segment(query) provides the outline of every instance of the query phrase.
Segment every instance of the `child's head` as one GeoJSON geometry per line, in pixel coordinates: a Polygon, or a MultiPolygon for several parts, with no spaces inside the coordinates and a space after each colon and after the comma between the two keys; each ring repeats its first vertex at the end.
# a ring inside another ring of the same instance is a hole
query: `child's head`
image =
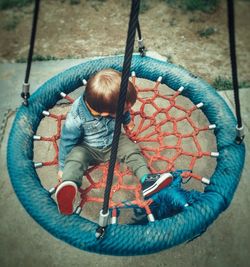
{"type": "MultiPolygon", "coordinates": [[[[118,72],[112,69],[105,69],[100,71],[94,75],[88,80],[87,85],[85,91],[85,100],[90,107],[92,109],[97,112],[101,114],[103,113],[112,114],[112,115],[116,113],[117,106],[119,97],[121,80],[121,73],[118,72]]],[[[136,101],[137,95],[136,89],[133,84],[129,80],[128,84],[127,93],[126,97],[125,108],[133,106],[136,101]]]]}

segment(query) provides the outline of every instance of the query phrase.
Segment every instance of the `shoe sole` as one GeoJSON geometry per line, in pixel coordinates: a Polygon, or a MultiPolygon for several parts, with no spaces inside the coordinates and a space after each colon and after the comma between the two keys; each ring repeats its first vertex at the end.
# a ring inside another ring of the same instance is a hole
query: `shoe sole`
{"type": "Polygon", "coordinates": [[[159,179],[151,186],[145,190],[143,192],[143,196],[146,197],[153,194],[158,192],[162,189],[168,186],[173,180],[173,177],[170,173],[168,176],[164,177],[162,177],[159,179]]]}
{"type": "Polygon", "coordinates": [[[55,197],[57,201],[58,208],[60,213],[64,215],[71,215],[73,212],[74,207],[73,206],[77,193],[77,187],[75,183],[70,181],[66,181],[66,182],[61,183],[58,187],[56,191],[55,197]]]}

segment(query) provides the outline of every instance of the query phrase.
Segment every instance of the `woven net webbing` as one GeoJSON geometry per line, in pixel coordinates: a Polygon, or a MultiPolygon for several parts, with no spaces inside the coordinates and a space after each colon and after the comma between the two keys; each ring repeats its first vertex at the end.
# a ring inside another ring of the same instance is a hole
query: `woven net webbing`
{"type": "MultiPolygon", "coordinates": [[[[161,77],[155,83],[145,80],[139,79],[132,75],[131,79],[138,93],[138,98],[136,103],[131,110],[131,116],[135,126],[133,130],[126,133],[134,142],[138,143],[152,173],[160,173],[172,171],[179,169],[186,170],[182,173],[183,183],[190,181],[203,181],[206,176],[211,174],[212,170],[207,171],[207,168],[198,168],[199,160],[212,161],[208,158],[217,156],[216,152],[210,152],[216,149],[215,144],[214,137],[211,129],[214,129],[215,125],[210,125],[203,114],[199,109],[202,105],[202,103],[195,105],[188,99],[181,95],[183,88],[174,91],[161,84],[161,77]]],[[[110,202],[109,204],[115,214],[116,208],[131,207],[137,206],[144,209],[148,215],[151,213],[150,209],[151,199],[144,200],[141,194],[141,186],[138,180],[124,164],[116,163],[114,174],[115,179],[111,191],[110,202]]],[[[80,199],[78,203],[78,208],[82,208],[86,203],[103,203],[103,194],[106,184],[106,180],[108,168],[108,163],[104,163],[97,166],[91,166],[84,175],[83,180],[83,187],[79,189],[80,195],[80,199]],[[103,192],[98,194],[94,191],[103,192]]],[[[52,111],[48,112],[44,112],[45,117],[44,120],[49,120],[49,124],[54,124],[53,126],[55,133],[50,136],[42,136],[36,135],[33,139],[42,143],[49,142],[50,151],[53,146],[54,153],[53,158],[49,160],[35,163],[35,167],[57,166],[58,162],[58,147],[62,126],[66,116],[66,112],[60,114],[52,111]]],[[[54,190],[61,181],[55,176],[52,183],[54,190]]],[[[68,95],[62,95],[69,103],[73,103],[74,99],[68,95]]],[[[52,179],[50,176],[45,179],[52,179]]],[[[39,149],[43,149],[43,145],[39,149]]],[[[205,181],[209,181],[206,177],[205,181]]]]}

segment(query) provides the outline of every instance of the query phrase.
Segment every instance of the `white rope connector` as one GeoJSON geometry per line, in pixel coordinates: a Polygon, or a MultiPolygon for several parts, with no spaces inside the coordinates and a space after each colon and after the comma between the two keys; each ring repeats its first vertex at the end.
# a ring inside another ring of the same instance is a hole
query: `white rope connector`
{"type": "Polygon", "coordinates": [[[157,82],[161,83],[162,79],[162,76],[159,76],[157,80],[157,82]]]}
{"type": "Polygon", "coordinates": [[[138,40],[138,46],[140,47],[144,47],[144,45],[143,38],[139,39],[138,40]]]}
{"type": "Polygon", "coordinates": [[[41,162],[35,162],[34,165],[35,168],[39,168],[43,166],[43,163],[41,162]]]}
{"type": "Polygon", "coordinates": [[[113,224],[117,224],[118,220],[118,217],[117,219],[118,213],[117,208],[116,208],[112,209],[112,210],[110,223],[113,224]]]}
{"type": "Polygon", "coordinates": [[[86,79],[83,79],[82,82],[85,87],[87,84],[87,83],[86,79]]]}
{"type": "Polygon", "coordinates": [[[182,86],[177,90],[180,92],[182,92],[184,89],[184,87],[182,86]]]}
{"type": "Polygon", "coordinates": [[[79,206],[78,206],[75,211],[75,214],[80,215],[80,214],[82,210],[83,209],[79,206]]]}
{"type": "Polygon", "coordinates": [[[42,114],[45,116],[49,116],[50,114],[51,113],[47,111],[43,111],[42,114]]]}
{"type": "Polygon", "coordinates": [[[241,138],[244,137],[245,133],[244,135],[244,126],[240,127],[239,128],[237,124],[236,126],[236,130],[237,136],[241,138]]]}
{"type": "Polygon", "coordinates": [[[55,187],[51,187],[53,188],[49,189],[49,192],[52,196],[56,191],[55,187]]]}
{"type": "Polygon", "coordinates": [[[117,220],[118,221],[116,216],[112,216],[111,219],[111,224],[117,224],[117,220]]]}
{"type": "Polygon", "coordinates": [[[131,76],[133,77],[137,76],[136,75],[135,71],[132,71],[131,76]]]}
{"type": "Polygon", "coordinates": [[[154,214],[148,214],[147,217],[149,222],[154,222],[155,220],[155,219],[153,215],[154,214]]]}
{"type": "Polygon", "coordinates": [[[240,127],[239,128],[237,124],[236,127],[236,136],[235,141],[237,144],[241,144],[243,141],[245,136],[244,131],[244,127],[243,125],[240,127]]]}
{"type": "Polygon", "coordinates": [[[103,238],[105,231],[106,226],[108,225],[109,215],[109,211],[105,214],[103,214],[103,210],[100,210],[99,219],[99,226],[97,230],[96,231],[95,235],[97,239],[103,238]]]}
{"type": "Polygon", "coordinates": [[[26,94],[29,93],[30,85],[31,84],[27,83],[23,82],[22,90],[23,88],[22,92],[26,94]]]}
{"type": "Polygon", "coordinates": [[[211,157],[219,157],[219,152],[211,152],[210,156],[211,154],[211,157]]]}
{"type": "Polygon", "coordinates": [[[64,99],[66,96],[67,95],[63,92],[61,92],[60,94],[64,99]]]}
{"type": "Polygon", "coordinates": [[[215,129],[216,128],[216,124],[211,124],[210,126],[209,124],[209,129],[215,129]]]}
{"type": "Polygon", "coordinates": [[[202,177],[201,182],[208,185],[210,184],[210,180],[208,178],[204,177],[202,177]]]}
{"type": "Polygon", "coordinates": [[[41,140],[41,136],[35,135],[33,136],[33,140],[41,140]]]}
{"type": "Polygon", "coordinates": [[[199,108],[203,107],[204,104],[201,102],[197,104],[196,107],[199,108]]]}
{"type": "Polygon", "coordinates": [[[189,206],[189,204],[187,202],[184,206],[185,208],[189,206]]]}
{"type": "Polygon", "coordinates": [[[106,227],[108,225],[109,213],[108,211],[106,214],[103,214],[103,210],[100,210],[99,219],[99,226],[104,227],[106,227]]]}

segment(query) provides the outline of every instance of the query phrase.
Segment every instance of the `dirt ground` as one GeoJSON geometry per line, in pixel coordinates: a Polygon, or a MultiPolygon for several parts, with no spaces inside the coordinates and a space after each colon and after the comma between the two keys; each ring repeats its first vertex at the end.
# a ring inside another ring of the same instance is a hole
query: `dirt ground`
{"type": "MultiPolygon", "coordinates": [[[[0,266],[79,266],[83,264],[90,266],[168,266],[205,267],[212,266],[217,267],[248,266],[249,252],[249,205],[250,201],[249,184],[249,168],[245,168],[238,188],[230,208],[214,222],[205,234],[193,241],[160,253],[139,257],[115,257],[92,254],[74,248],[50,235],[32,219],[28,216],[14,194],[6,168],[6,145],[13,116],[10,117],[6,129],[0,163],[1,175],[0,213],[1,221],[0,234],[1,238],[0,247],[0,266]]],[[[142,1],[142,11],[140,18],[142,32],[147,48],[163,55],[170,61],[184,67],[212,83],[219,76],[230,79],[231,70],[229,53],[226,0],[222,0],[220,5],[216,12],[209,14],[201,12],[188,12],[173,8],[166,4],[167,0],[142,1]]],[[[72,5],[69,0],[42,0],[41,6],[35,52],[41,59],[52,58],[83,58],[95,56],[120,54],[124,51],[129,13],[129,0],[83,0],[77,5],[72,5]]],[[[0,12],[0,67],[13,64],[1,64],[5,62],[14,62],[27,58],[32,19],[33,7],[29,6],[19,9],[5,10],[0,12]]],[[[238,65],[239,81],[250,83],[249,71],[250,63],[250,0],[235,0],[238,65]]],[[[43,186],[48,190],[57,183],[56,177],[57,169],[56,165],[37,169],[43,186]]],[[[34,147],[35,151],[34,161],[52,160],[54,153],[52,144],[41,142],[35,142],[34,147]]],[[[242,90],[242,113],[243,119],[246,124],[246,131],[249,132],[249,90],[242,90]]],[[[4,80],[10,80],[10,86],[1,86],[1,92],[9,89],[9,98],[17,96],[14,92],[13,79],[19,80],[15,73],[8,70],[2,74],[4,80]]],[[[212,158],[203,162],[203,169],[197,166],[197,173],[210,178],[216,164],[216,159],[212,158]]],[[[98,219],[100,205],[85,207],[81,215],[94,221],[98,219]]],[[[56,127],[49,122],[50,118],[46,117],[41,123],[38,134],[44,136],[54,132],[56,127]]],[[[217,151],[213,140],[212,147],[207,135],[202,137],[204,141],[202,145],[204,150],[217,151]]],[[[233,102],[232,92],[221,92],[223,99],[233,102]]],[[[203,114],[199,111],[194,119],[203,125],[203,114]]],[[[45,75],[44,71],[36,71],[33,76],[37,80],[45,75]]],[[[58,113],[64,112],[65,105],[57,106],[58,113]]],[[[191,187],[197,189],[197,181],[191,181],[191,187]]],[[[246,143],[249,147],[249,135],[246,134],[246,143]]],[[[245,166],[249,166],[249,158],[247,156],[245,166]]],[[[55,64],[63,64],[60,60],[55,64]]],[[[2,96],[2,102],[7,100],[2,96]]],[[[124,220],[118,223],[128,223],[124,220]]]]}
{"type": "MultiPolygon", "coordinates": [[[[143,0],[141,6],[140,22],[143,37],[147,48],[156,51],[169,59],[173,63],[181,65],[210,82],[214,81],[219,76],[229,78],[231,73],[228,38],[226,0],[221,0],[220,4],[215,13],[193,12],[185,11],[171,7],[165,1],[159,0],[149,1],[143,0]]],[[[79,4],[71,5],[70,1],[54,0],[45,0],[41,3],[35,51],[35,55],[40,55],[44,59],[49,57],[62,58],[81,58],[104,55],[119,54],[124,52],[130,6],[130,1],[124,0],[117,1],[113,0],[100,1],[81,0],[79,4]]],[[[0,62],[13,62],[27,57],[32,20],[33,6],[31,5],[26,7],[0,11],[0,62]]],[[[250,16],[250,0],[235,0],[235,14],[239,77],[240,82],[250,82],[248,71],[250,67],[250,26],[249,22],[250,16]]]]}

